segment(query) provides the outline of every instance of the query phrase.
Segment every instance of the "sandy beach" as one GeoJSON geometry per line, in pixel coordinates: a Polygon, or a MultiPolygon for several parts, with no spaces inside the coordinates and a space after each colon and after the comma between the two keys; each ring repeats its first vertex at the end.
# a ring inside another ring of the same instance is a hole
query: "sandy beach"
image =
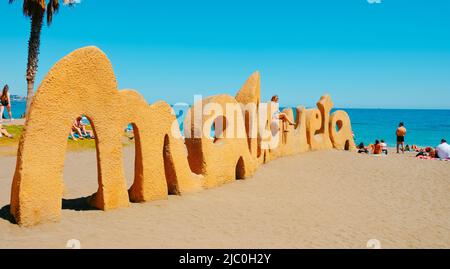
{"type": "MultiPolygon", "coordinates": [[[[79,239],[82,248],[367,248],[368,239],[378,239],[382,248],[450,248],[450,162],[418,160],[408,156],[391,154],[387,157],[376,157],[332,150],[334,151],[313,152],[279,159],[261,167],[252,179],[234,182],[217,188],[182,196],[170,196],[168,200],[132,205],[128,208],[105,212],[96,210],[77,211],[72,209],[64,209],[60,223],[43,224],[30,228],[22,228],[8,221],[8,210],[11,184],[16,157],[0,157],[0,248],[65,248],[68,240],[79,239]]],[[[97,189],[95,151],[67,153],[64,175],[67,193],[64,198],[69,200],[91,195],[97,189]]],[[[132,179],[134,156],[133,147],[126,147],[124,157],[125,167],[129,187],[132,179]]]]}

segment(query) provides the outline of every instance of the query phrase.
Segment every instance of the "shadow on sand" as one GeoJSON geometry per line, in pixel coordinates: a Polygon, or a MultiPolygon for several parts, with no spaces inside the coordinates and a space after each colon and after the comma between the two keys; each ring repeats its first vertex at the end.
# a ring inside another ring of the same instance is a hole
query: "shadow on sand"
{"type": "Polygon", "coordinates": [[[69,199],[63,199],[62,202],[62,209],[65,210],[84,211],[98,210],[99,209],[92,207],[89,203],[89,199],[92,197],[81,197],[83,198],[69,199]]]}
{"type": "Polygon", "coordinates": [[[10,212],[10,205],[6,205],[0,209],[0,219],[6,220],[12,224],[16,224],[16,222],[14,218],[10,212]]]}
{"type": "MultiPolygon", "coordinates": [[[[96,210],[99,210],[93,207],[89,204],[89,198],[91,197],[82,197],[84,198],[68,199],[63,199],[62,202],[62,210],[87,211],[96,210]]],[[[17,224],[14,218],[10,212],[10,205],[5,205],[7,206],[3,206],[0,210],[0,219],[6,220],[12,224],[17,224]]]]}

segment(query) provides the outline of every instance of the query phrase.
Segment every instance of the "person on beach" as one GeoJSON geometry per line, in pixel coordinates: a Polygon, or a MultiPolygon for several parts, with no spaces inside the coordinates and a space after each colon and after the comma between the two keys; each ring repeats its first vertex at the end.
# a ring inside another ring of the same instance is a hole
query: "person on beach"
{"type": "Polygon", "coordinates": [[[407,131],[405,127],[403,122],[400,122],[399,127],[398,127],[396,132],[397,138],[397,154],[401,153],[400,152],[400,145],[401,147],[403,155],[405,152],[405,138],[407,131]]]}
{"type": "Polygon", "coordinates": [[[271,99],[271,108],[276,108],[274,112],[272,114],[272,119],[275,120],[282,120],[284,124],[286,122],[290,125],[294,125],[294,124],[285,113],[281,113],[279,109],[279,103],[278,105],[279,99],[278,95],[274,95],[271,99]]]}
{"type": "Polygon", "coordinates": [[[7,130],[6,131],[6,127],[5,129],[0,121],[0,137],[1,139],[4,135],[5,136],[9,138],[13,138],[13,135],[9,134],[7,130]]]}
{"type": "Polygon", "coordinates": [[[436,150],[431,147],[427,147],[424,149],[420,149],[420,150],[416,156],[417,157],[424,159],[424,156],[427,159],[432,159],[436,158],[436,150]]]}
{"type": "Polygon", "coordinates": [[[368,155],[369,151],[366,147],[362,141],[356,148],[358,149],[358,153],[367,153],[368,155]]]}
{"type": "Polygon", "coordinates": [[[71,133],[70,135],[75,142],[78,139],[75,137],[75,133],[77,134],[80,139],[84,139],[86,135],[89,138],[93,139],[95,138],[92,130],[87,130],[85,125],[82,121],[82,117],[77,117],[72,126],[71,133]]]}
{"type": "Polygon", "coordinates": [[[78,140],[75,135],[75,133],[77,134],[80,139],[84,139],[83,134],[82,136],[81,129],[77,127],[76,128],[75,122],[74,122],[71,129],[70,134],[70,138],[71,138],[75,141],[77,141],[78,140]]]}
{"type": "Polygon", "coordinates": [[[9,86],[7,85],[5,85],[0,96],[0,123],[1,121],[2,123],[4,110],[5,106],[8,112],[11,123],[14,120],[12,116],[11,107],[11,103],[9,90],[9,86]]]}
{"type": "Polygon", "coordinates": [[[382,153],[385,153],[383,154],[388,155],[388,147],[384,140],[381,140],[381,144],[380,142],[382,149],[382,153]]]}
{"type": "Polygon", "coordinates": [[[382,148],[381,144],[379,140],[376,140],[374,145],[371,145],[372,154],[376,155],[380,155],[382,152],[382,148]]]}
{"type": "Polygon", "coordinates": [[[435,152],[436,150],[436,157],[438,157],[440,159],[447,160],[445,159],[450,159],[450,146],[445,139],[442,139],[441,142],[441,144],[437,146],[435,152]]]}

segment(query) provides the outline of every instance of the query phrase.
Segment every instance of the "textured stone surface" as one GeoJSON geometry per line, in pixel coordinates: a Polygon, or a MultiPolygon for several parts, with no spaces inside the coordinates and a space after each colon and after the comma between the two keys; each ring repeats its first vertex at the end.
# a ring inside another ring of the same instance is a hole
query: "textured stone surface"
{"type": "Polygon", "coordinates": [[[330,112],[333,107],[333,103],[329,95],[323,95],[317,104],[318,109],[311,109],[307,110],[306,114],[308,143],[310,144],[311,150],[319,150],[332,149],[333,147],[330,137],[329,128],[329,120],[330,112]]]}
{"type": "Polygon", "coordinates": [[[188,159],[193,171],[204,176],[204,188],[211,188],[238,179],[244,179],[253,175],[257,167],[256,159],[249,153],[248,146],[247,135],[245,129],[243,113],[240,105],[233,96],[225,95],[218,95],[206,98],[194,104],[188,113],[185,120],[185,127],[190,126],[192,127],[185,132],[191,132],[191,137],[186,133],[186,144],[189,154],[188,159]],[[194,119],[196,111],[203,109],[204,113],[200,120],[201,124],[194,119]],[[216,138],[208,137],[213,124],[215,124],[216,138]],[[217,135],[219,121],[222,122],[223,129],[222,136],[217,135]],[[196,133],[203,133],[203,137],[197,138],[192,135],[196,133]],[[235,119],[234,121],[230,115],[234,115],[235,119]]]}
{"type": "Polygon", "coordinates": [[[49,72],[39,87],[33,100],[20,142],[16,172],[13,180],[11,200],[11,213],[20,225],[29,226],[42,222],[59,220],[61,212],[63,189],[63,171],[68,135],[74,119],[82,114],[86,115],[93,124],[97,145],[98,176],[99,188],[91,200],[92,205],[100,209],[105,210],[128,206],[129,202],[124,177],[122,163],[122,147],[121,140],[123,128],[119,113],[122,109],[115,76],[111,65],[106,56],[99,49],[88,47],[71,53],[56,64],[49,72]]]}
{"type": "Polygon", "coordinates": [[[235,180],[248,178],[254,174],[259,165],[279,157],[317,150],[332,148],[354,150],[355,146],[352,135],[350,119],[344,111],[338,111],[329,116],[333,105],[330,96],[324,95],[317,104],[317,109],[296,108],[296,118],[291,108],[282,111],[296,123],[293,127],[272,119],[272,110],[261,110],[260,73],[256,72],[250,76],[236,96],[220,95],[209,97],[195,103],[186,116],[184,125],[186,138],[182,138],[175,116],[169,104],[163,101],[149,105],[139,93],[133,90],[118,90],[115,76],[111,64],[103,52],[93,46],[75,51],[62,59],[51,69],[39,87],[31,106],[20,142],[11,195],[11,212],[19,225],[28,226],[60,219],[63,193],[63,170],[68,134],[74,119],[81,115],[86,115],[90,121],[94,130],[97,147],[98,191],[90,197],[91,206],[104,210],[128,206],[130,202],[143,202],[168,198],[168,194],[181,194],[218,186],[235,180]],[[122,143],[123,131],[129,123],[133,124],[135,139],[135,176],[133,184],[127,193],[123,171],[122,156],[122,143]],[[215,137],[209,137],[213,125],[216,133],[215,137]],[[258,119],[263,113],[267,113],[265,121],[258,119]],[[220,124],[224,125],[223,132],[218,132],[220,124]]]}
{"type": "Polygon", "coordinates": [[[133,124],[135,139],[136,154],[135,165],[135,180],[129,191],[130,199],[133,202],[142,202],[163,199],[167,199],[168,194],[180,194],[192,191],[200,190],[202,185],[201,176],[191,173],[187,159],[187,155],[178,126],[172,130],[172,123],[176,122],[176,117],[172,113],[170,105],[163,101],[158,102],[149,106],[142,96],[136,92],[131,90],[125,90],[120,92],[122,99],[122,122],[121,126],[126,127],[129,123],[133,124]]]}
{"type": "Polygon", "coordinates": [[[349,150],[353,151],[357,149],[354,141],[350,118],[345,111],[336,111],[331,115],[330,120],[330,136],[333,143],[334,148],[341,150],[349,150]]]}
{"type": "Polygon", "coordinates": [[[245,121],[245,126],[248,138],[248,142],[249,150],[253,157],[259,159],[258,163],[263,163],[263,156],[260,143],[261,138],[258,131],[259,125],[258,116],[259,106],[261,102],[260,77],[260,73],[255,71],[248,79],[242,87],[238,92],[236,96],[236,101],[241,104],[243,116],[245,121]]]}
{"type": "Polygon", "coordinates": [[[286,113],[288,117],[292,119],[295,124],[294,126],[287,125],[283,125],[283,130],[284,130],[281,141],[281,156],[293,155],[306,152],[310,150],[307,138],[306,121],[306,109],[303,107],[296,107],[296,118],[294,119],[294,114],[292,109],[287,109],[283,110],[283,113],[286,113]]]}

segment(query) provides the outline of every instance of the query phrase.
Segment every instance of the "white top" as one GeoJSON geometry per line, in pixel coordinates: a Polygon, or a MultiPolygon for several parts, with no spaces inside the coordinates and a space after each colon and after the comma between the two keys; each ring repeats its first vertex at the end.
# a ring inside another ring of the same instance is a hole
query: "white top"
{"type": "Polygon", "coordinates": [[[382,150],[387,150],[388,148],[387,144],[385,143],[381,143],[382,150]]]}
{"type": "Polygon", "coordinates": [[[270,105],[270,109],[273,109],[272,115],[272,119],[274,120],[278,120],[279,118],[280,113],[281,113],[279,109],[279,104],[275,102],[272,102],[271,100],[270,105]]]}
{"type": "Polygon", "coordinates": [[[443,143],[436,147],[436,150],[439,158],[442,159],[450,159],[450,145],[446,143],[443,143]]]}

